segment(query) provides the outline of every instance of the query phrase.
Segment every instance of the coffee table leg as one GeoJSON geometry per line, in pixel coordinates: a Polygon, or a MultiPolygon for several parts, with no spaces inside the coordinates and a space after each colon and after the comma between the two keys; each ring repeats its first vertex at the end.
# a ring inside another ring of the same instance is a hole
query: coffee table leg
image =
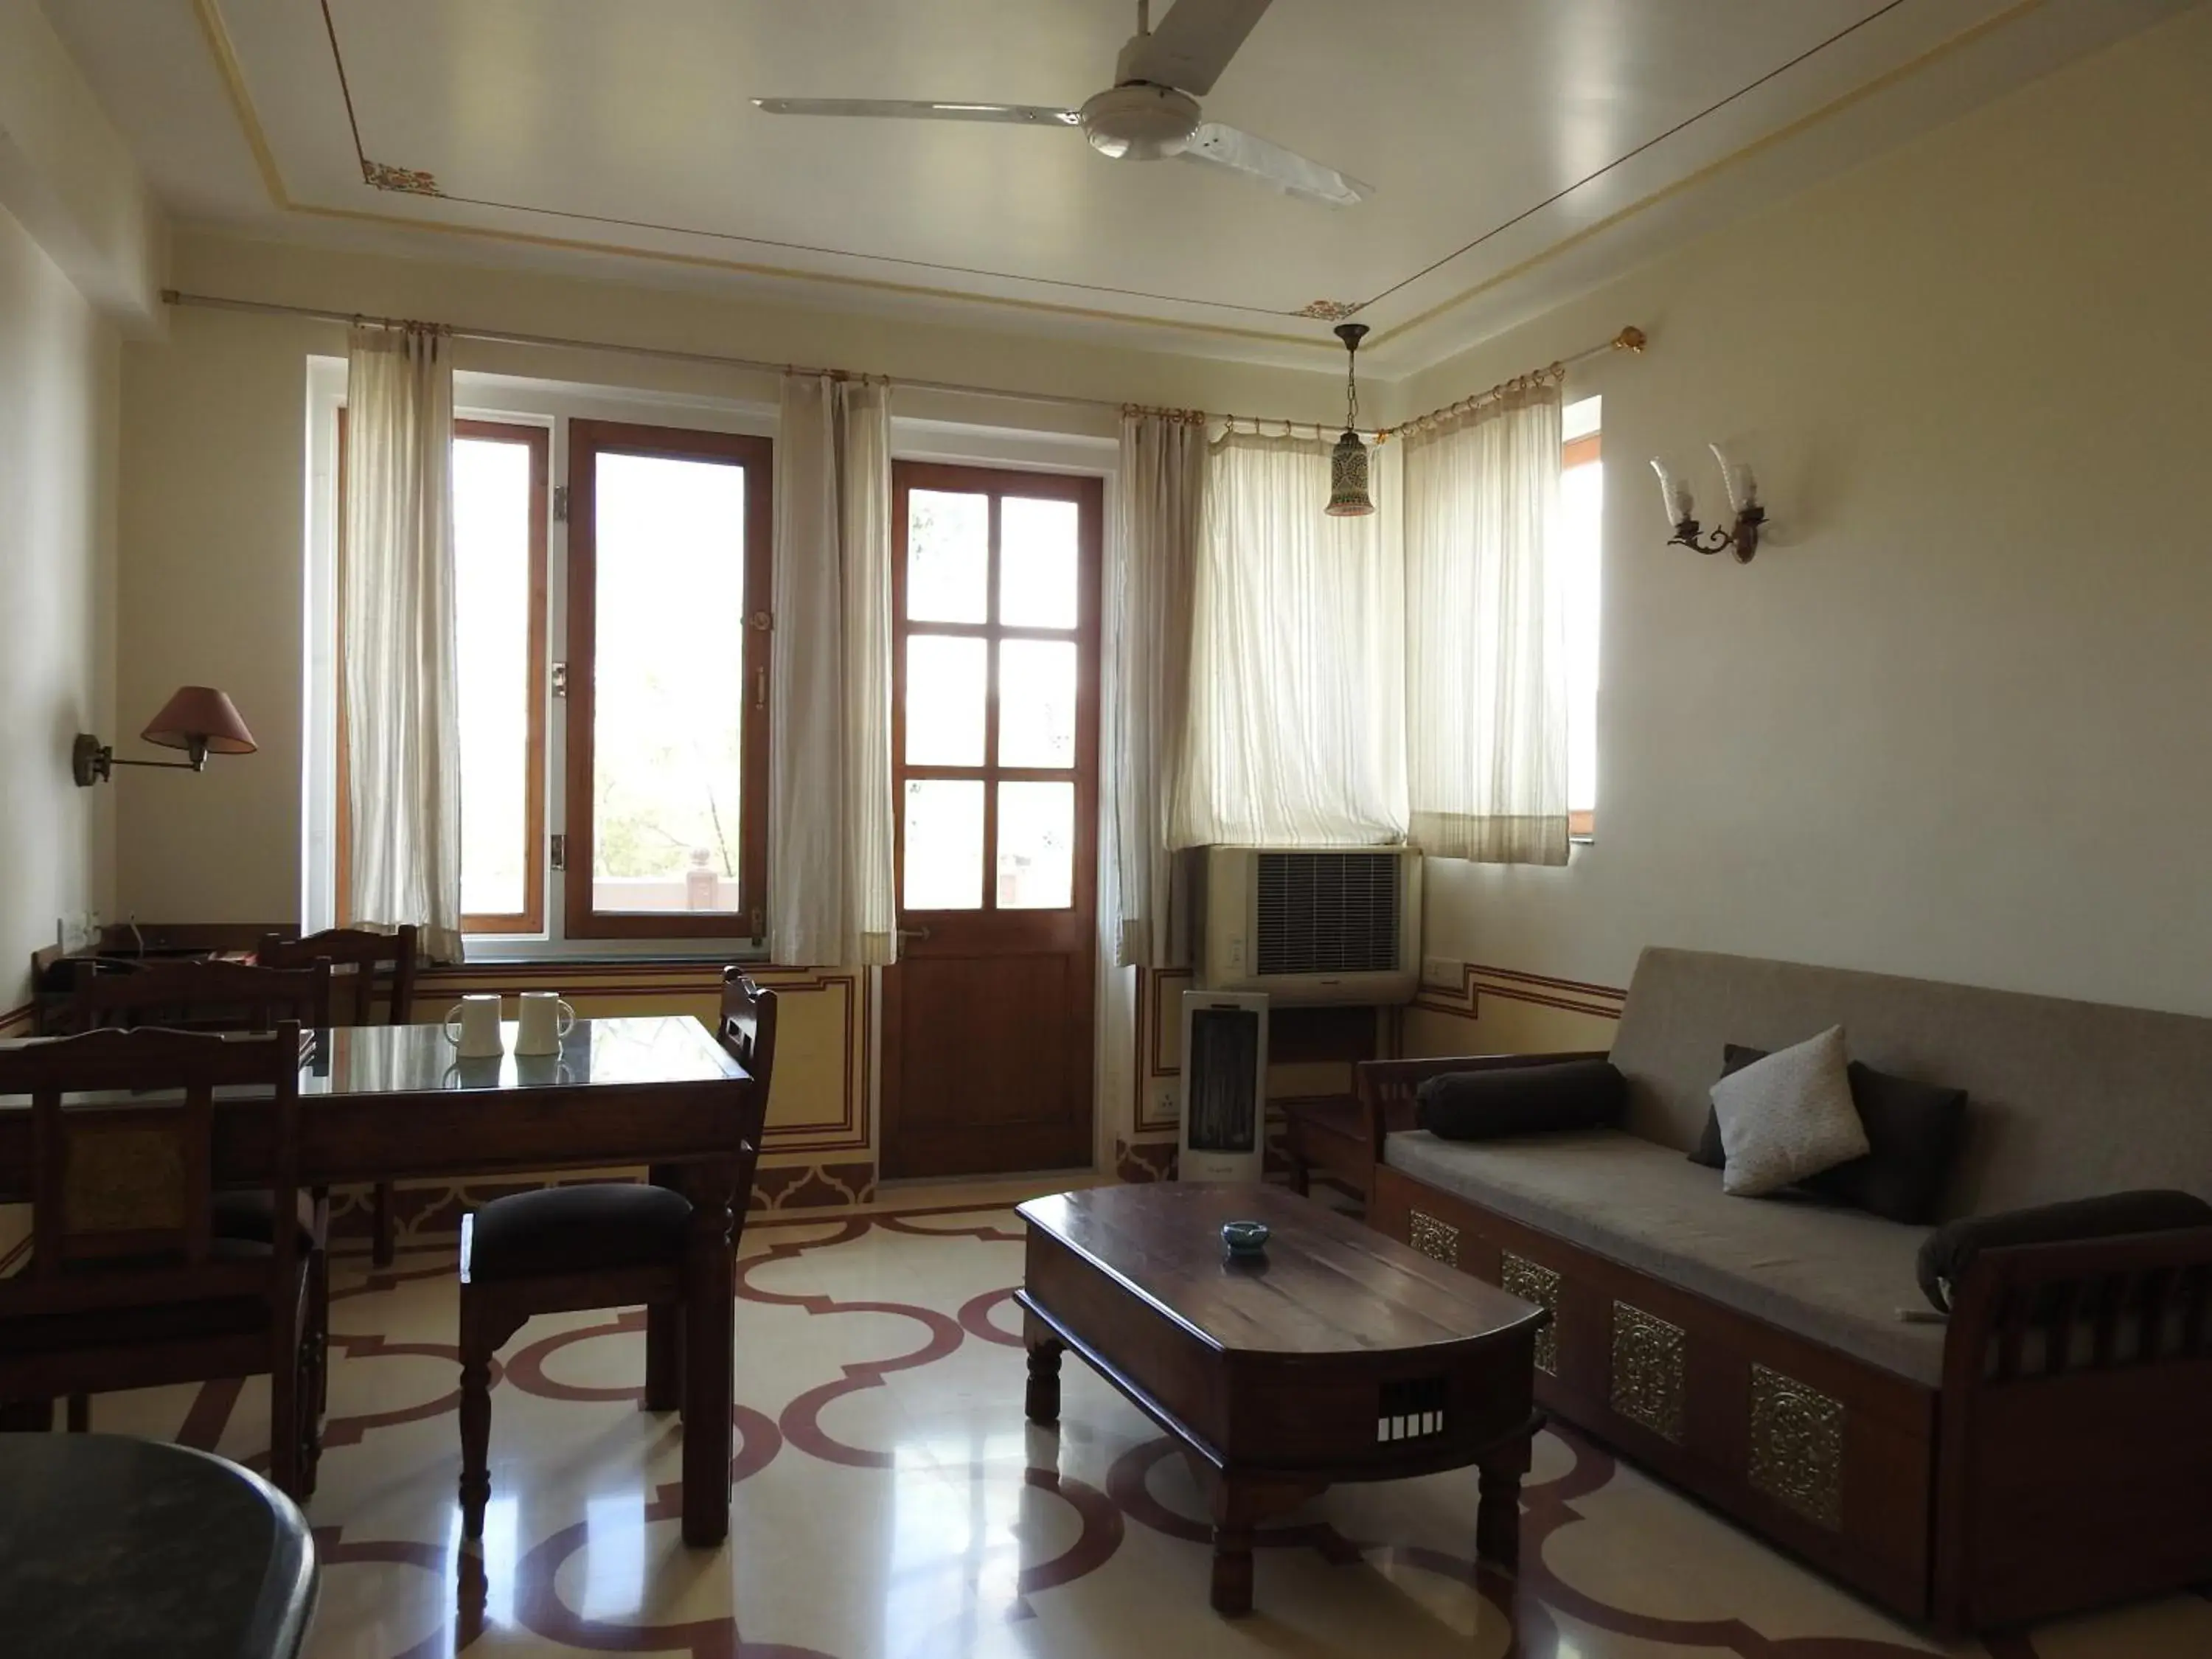
{"type": "Polygon", "coordinates": [[[1060,1414],[1060,1376],[1063,1346],[1055,1339],[1032,1329],[1030,1334],[1025,1413],[1029,1421],[1043,1426],[1057,1424],[1060,1414]]]}
{"type": "Polygon", "coordinates": [[[1476,1531],[1477,1558],[1509,1569],[1518,1566],[1521,1484],[1532,1462],[1532,1437],[1523,1437],[1498,1447],[1479,1460],[1480,1486],[1476,1531]]]}
{"type": "Polygon", "coordinates": [[[1254,1565],[1253,1555],[1254,1514],[1245,1490],[1237,1478],[1224,1476],[1212,1492],[1213,1522],[1210,1604],[1215,1612],[1229,1618],[1246,1615],[1252,1610],[1254,1565]]]}

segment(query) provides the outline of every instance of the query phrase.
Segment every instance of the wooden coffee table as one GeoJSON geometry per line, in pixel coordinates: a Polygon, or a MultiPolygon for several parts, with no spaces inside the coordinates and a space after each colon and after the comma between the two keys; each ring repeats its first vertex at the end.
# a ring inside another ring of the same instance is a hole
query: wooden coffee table
{"type": "Polygon", "coordinates": [[[1520,1485],[1541,1419],[1533,1403],[1534,1340],[1547,1311],[1431,1261],[1357,1223],[1279,1188],[1170,1182],[1102,1188],[1034,1200],[1018,1206],[1029,1225],[1024,1285],[1018,1292],[1029,1346],[1028,1418],[1039,1425],[1058,1421],[1060,1354],[1072,1349],[1176,1438],[1207,1495],[1213,1522],[1212,1607],[1227,1615],[1250,1611],[1254,1527],[1339,1482],[1395,1480],[1474,1465],[1481,1471],[1475,1541],[1479,1556],[1510,1567],[1517,1559],[1520,1485]],[[1261,1262],[1227,1261],[1218,1235],[1224,1219],[1263,1219],[1273,1231],[1261,1262]]]}

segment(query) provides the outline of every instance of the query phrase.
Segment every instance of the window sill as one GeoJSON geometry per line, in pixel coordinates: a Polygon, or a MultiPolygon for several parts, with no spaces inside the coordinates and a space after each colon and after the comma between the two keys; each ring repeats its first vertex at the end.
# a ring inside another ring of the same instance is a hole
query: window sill
{"type": "Polygon", "coordinates": [[[770,959],[767,946],[747,939],[724,942],[684,940],[622,942],[622,948],[611,948],[606,941],[556,941],[490,937],[464,939],[464,967],[519,965],[538,963],[558,963],[586,966],[617,965],[695,966],[709,964],[765,963],[770,959]]]}

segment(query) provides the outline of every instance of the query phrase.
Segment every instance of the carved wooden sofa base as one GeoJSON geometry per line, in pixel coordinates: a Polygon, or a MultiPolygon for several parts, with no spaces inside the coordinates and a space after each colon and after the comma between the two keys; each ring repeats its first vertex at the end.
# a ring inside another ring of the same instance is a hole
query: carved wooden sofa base
{"type": "Polygon", "coordinates": [[[1957,1289],[1938,1389],[1730,1308],[1392,1168],[1384,1155],[1389,1130],[1410,1126],[1411,1088],[1421,1077],[1469,1060],[1373,1061],[1358,1068],[1378,1154],[1368,1220],[1387,1236],[1553,1310],[1537,1353],[1540,1405],[1903,1618],[1952,1633],[2027,1622],[2190,1584],[2212,1573],[2212,1229],[1985,1252],[1957,1289]]]}

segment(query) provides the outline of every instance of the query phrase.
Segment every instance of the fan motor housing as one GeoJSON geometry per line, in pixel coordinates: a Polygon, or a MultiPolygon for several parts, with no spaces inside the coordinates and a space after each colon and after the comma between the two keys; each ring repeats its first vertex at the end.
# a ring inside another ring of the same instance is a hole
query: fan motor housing
{"type": "Polygon", "coordinates": [[[1169,158],[1185,149],[1199,125],[1200,109],[1197,100],[1174,88],[1142,82],[1130,82],[1096,94],[1081,106],[1080,121],[1087,140],[1095,149],[1112,159],[1144,160],[1169,158]]]}

